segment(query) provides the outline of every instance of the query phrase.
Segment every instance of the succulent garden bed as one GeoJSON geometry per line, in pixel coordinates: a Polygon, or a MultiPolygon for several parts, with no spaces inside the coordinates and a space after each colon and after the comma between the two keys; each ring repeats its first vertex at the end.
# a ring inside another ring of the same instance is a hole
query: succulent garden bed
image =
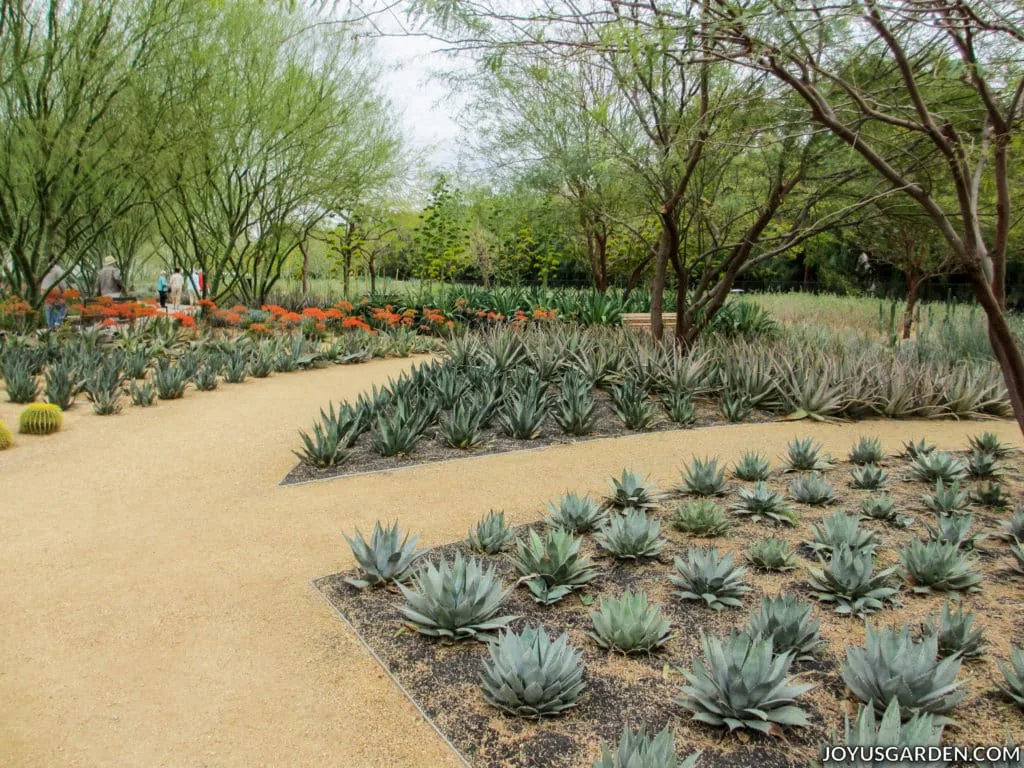
{"type": "MultiPolygon", "coordinates": [[[[857,461],[824,461],[809,441],[791,446],[795,468],[775,459],[763,486],[713,462],[690,461],[672,492],[646,496],[643,484],[601,508],[575,496],[554,501],[546,520],[507,532],[495,515],[468,539],[432,549],[413,562],[398,557],[381,569],[404,583],[405,595],[395,586],[358,588],[349,582],[375,580],[363,549],[360,570],[321,578],[315,584],[464,758],[475,767],[585,766],[600,758],[602,741],[614,749],[625,724],[652,735],[667,727],[680,760],[700,750],[697,766],[806,766],[818,759],[821,744],[843,744],[844,715],[854,721],[873,686],[889,680],[884,661],[868,658],[867,668],[880,670],[876,680],[855,674],[864,645],[903,644],[930,670],[918,695],[898,700],[905,716],[927,713],[903,725],[904,741],[921,744],[938,735],[937,718],[951,718],[942,735],[943,744],[984,745],[1024,741],[1024,714],[1005,688],[1024,694],[1024,684],[1003,678],[1013,651],[1024,642],[1024,557],[1013,537],[1024,537],[1024,510],[1013,512],[1024,496],[1024,476],[1019,452],[1002,454],[991,441],[966,454],[924,453],[918,458],[872,456],[878,446],[860,445],[857,461]],[[777,648],[794,648],[773,657],[785,668],[777,681],[796,686],[762,722],[752,715],[720,723],[683,691],[710,653],[763,653],[768,634],[777,648]],[[509,638],[538,647],[530,629],[538,627],[556,646],[564,632],[563,673],[578,661],[584,689],[571,679],[547,677],[554,702],[525,705],[501,687],[500,653],[512,653],[509,638]],[[463,568],[460,577],[476,585],[494,568],[489,607],[470,628],[454,631],[493,641],[446,642],[435,599],[463,568]],[[942,625],[956,624],[965,613],[984,636],[954,643],[957,629],[928,639],[925,624],[942,625]],[[789,570],[770,570],[768,539],[787,551],[789,570]],[[866,563],[870,571],[859,591],[836,588],[866,563]],[[955,676],[957,688],[926,703],[945,675],[955,676]],[[571,564],[549,580],[536,576],[559,559],[571,564]],[[602,646],[615,643],[647,649],[625,655],[602,646]],[[647,617],[646,631],[621,618],[629,613],[647,617]],[[772,633],[780,615],[789,632],[772,633]],[[994,469],[997,479],[974,477],[994,469]],[[936,489],[935,475],[951,481],[936,489]],[[943,662],[955,646],[961,656],[943,662]],[[574,535],[562,523],[582,529],[574,535]]],[[[752,479],[766,469],[751,457],[738,473],[752,479]]],[[[381,532],[377,555],[401,548],[381,532]]]]}
{"type": "Polygon", "coordinates": [[[987,363],[924,362],[914,355],[877,346],[848,347],[836,340],[818,340],[812,349],[794,335],[757,343],[711,336],[685,353],[630,331],[551,324],[540,328],[469,334],[447,341],[444,360],[425,363],[357,400],[325,405],[311,431],[300,431],[299,462],[282,481],[287,484],[471,456],[631,433],[785,418],[987,418],[1008,415],[1007,395],[996,368],[987,363]]]}

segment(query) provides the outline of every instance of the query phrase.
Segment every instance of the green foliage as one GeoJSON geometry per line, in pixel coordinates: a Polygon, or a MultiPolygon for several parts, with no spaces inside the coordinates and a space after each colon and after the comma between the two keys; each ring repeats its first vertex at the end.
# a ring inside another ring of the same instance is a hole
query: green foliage
{"type": "Polygon", "coordinates": [[[303,446],[301,451],[292,451],[304,465],[319,468],[326,468],[345,461],[350,455],[348,448],[348,432],[344,431],[342,422],[337,419],[332,403],[329,414],[325,414],[322,409],[320,422],[314,423],[312,436],[300,429],[299,433],[303,446]]]}
{"type": "Polygon", "coordinates": [[[473,550],[482,554],[497,554],[507,549],[514,538],[514,533],[506,522],[504,512],[500,511],[490,510],[486,516],[469,529],[468,538],[469,545],[473,550]]]}
{"type": "Polygon", "coordinates": [[[134,380],[129,381],[129,393],[133,405],[141,407],[148,407],[156,404],[157,393],[152,383],[144,380],[141,384],[134,380]]]}
{"type": "Polygon", "coordinates": [[[979,659],[984,655],[985,645],[984,628],[973,628],[976,617],[973,612],[964,612],[964,606],[960,605],[956,613],[952,612],[950,603],[946,602],[938,622],[930,620],[922,626],[922,636],[937,637],[938,655],[940,659],[957,655],[965,660],[979,659]]]}
{"type": "Polygon", "coordinates": [[[635,731],[624,725],[616,751],[613,754],[606,743],[601,743],[602,757],[594,762],[594,768],[696,768],[699,752],[692,754],[681,762],[677,760],[675,744],[671,730],[668,726],[652,738],[640,730],[635,731]]]}
{"type": "Polygon", "coordinates": [[[399,407],[388,413],[378,413],[375,426],[370,437],[371,448],[381,456],[396,456],[411,453],[426,427],[424,414],[416,415],[413,407],[399,407]]]}
{"type": "Polygon", "coordinates": [[[468,235],[462,201],[458,191],[452,187],[447,177],[442,174],[437,177],[430,192],[430,199],[424,211],[422,221],[414,236],[418,276],[428,279],[452,279],[459,273],[465,262],[468,235]]]}
{"type": "Polygon", "coordinates": [[[453,640],[476,638],[482,633],[492,632],[504,628],[515,616],[496,616],[502,604],[512,591],[513,587],[506,589],[492,567],[484,567],[474,558],[464,558],[457,552],[452,565],[443,557],[436,565],[429,562],[416,569],[409,588],[399,583],[399,588],[407,602],[400,609],[409,627],[425,635],[453,640]]]}
{"type": "Polygon", "coordinates": [[[944,451],[934,450],[928,453],[919,454],[911,460],[910,469],[912,478],[920,481],[932,483],[939,481],[946,483],[956,482],[964,479],[967,474],[967,468],[963,462],[944,451]]]}
{"type": "Polygon", "coordinates": [[[939,515],[962,514],[967,510],[971,503],[967,491],[961,491],[959,482],[954,481],[947,485],[941,480],[936,480],[934,494],[926,494],[921,497],[924,506],[932,512],[939,515]]]}
{"type": "Polygon", "coordinates": [[[793,570],[796,566],[796,557],[788,543],[784,540],[774,537],[767,537],[755,541],[751,544],[745,554],[745,558],[749,564],[761,570],[782,572],[793,570]]]}
{"type": "Polygon", "coordinates": [[[226,383],[236,384],[240,384],[244,382],[248,374],[249,366],[249,351],[242,344],[237,344],[228,350],[224,360],[223,376],[226,383]]]}
{"type": "Polygon", "coordinates": [[[158,396],[162,400],[169,400],[182,398],[189,379],[186,370],[162,358],[157,361],[152,380],[158,396]]]}
{"type": "Polygon", "coordinates": [[[1005,520],[1000,523],[1000,531],[997,535],[1004,540],[1013,541],[1024,541],[1024,506],[1018,506],[1008,520],[1005,520]]]}
{"type": "Polygon", "coordinates": [[[606,505],[616,509],[623,509],[630,508],[646,510],[651,510],[657,507],[663,496],[654,482],[649,482],[641,474],[623,470],[622,474],[619,479],[614,478],[610,481],[612,492],[606,499],[606,505]]]}
{"type": "Polygon", "coordinates": [[[965,696],[956,679],[963,661],[956,655],[939,660],[937,638],[933,636],[916,641],[911,637],[909,628],[875,630],[869,623],[866,630],[865,648],[849,647],[841,676],[850,690],[861,701],[874,707],[876,713],[884,714],[891,702],[897,701],[903,721],[922,714],[934,715],[936,724],[944,724],[950,721],[945,717],[965,696]]]}
{"type": "Polygon", "coordinates": [[[45,395],[48,402],[57,405],[63,410],[68,410],[74,403],[76,395],[85,383],[79,376],[77,367],[65,361],[57,361],[49,365],[45,372],[45,395]]]}
{"type": "Polygon", "coordinates": [[[914,583],[914,591],[920,593],[929,593],[933,591],[976,591],[981,580],[981,574],[973,568],[975,562],[971,557],[960,552],[957,543],[939,540],[935,540],[924,543],[919,540],[914,540],[901,551],[901,560],[905,570],[914,583]]]}
{"type": "Polygon", "coordinates": [[[820,639],[820,621],[812,618],[812,606],[791,593],[786,593],[776,598],[763,598],[758,611],[750,617],[750,634],[772,639],[775,654],[792,653],[796,660],[811,660],[823,643],[820,639]]]}
{"type": "Polygon", "coordinates": [[[34,373],[34,367],[31,362],[21,356],[9,352],[3,356],[0,367],[9,401],[13,403],[30,403],[34,402],[39,392],[40,387],[34,373]]]}
{"type": "Polygon", "coordinates": [[[1003,688],[1004,692],[1024,710],[1024,649],[1016,646],[1011,646],[1011,653],[1009,666],[1001,661],[1000,668],[1006,684],[1003,688]]]}
{"type": "Polygon", "coordinates": [[[905,442],[901,456],[913,460],[923,457],[935,451],[937,446],[928,442],[923,438],[916,442],[905,442]]]}
{"type": "MultiPolygon", "coordinates": [[[[902,719],[899,701],[894,697],[885,709],[880,721],[876,721],[875,707],[871,703],[860,707],[855,723],[851,726],[848,714],[844,718],[844,745],[869,749],[877,747],[936,747],[940,744],[944,725],[936,722],[931,714],[917,714],[904,723],[902,719]]],[[[895,768],[897,764],[858,760],[854,762],[845,761],[841,764],[834,761],[826,761],[823,768],[882,768],[887,765],[895,768]]],[[[943,768],[944,763],[914,763],[922,768],[943,768]]]]}
{"type": "Polygon", "coordinates": [[[727,492],[725,480],[725,467],[719,467],[717,458],[702,459],[694,457],[682,472],[682,483],[681,490],[687,494],[704,497],[721,496],[727,492]]]}
{"type": "Polygon", "coordinates": [[[19,432],[23,434],[46,435],[54,433],[60,430],[62,425],[62,411],[56,404],[31,403],[19,414],[19,432]]]}
{"type": "Polygon", "coordinates": [[[735,465],[733,471],[734,476],[738,479],[751,482],[760,481],[765,481],[770,477],[771,471],[770,463],[767,457],[752,451],[745,451],[735,465]]]}
{"type": "Polygon", "coordinates": [[[756,482],[752,488],[740,488],[737,493],[740,500],[730,508],[737,514],[748,517],[755,522],[765,520],[776,524],[781,523],[795,526],[797,520],[796,513],[786,505],[782,495],[775,491],[769,489],[765,482],[756,482]]]}
{"type": "Polygon", "coordinates": [[[489,644],[489,658],[485,659],[481,676],[484,698],[489,704],[515,716],[532,719],[558,715],[577,705],[585,686],[580,652],[569,646],[568,635],[564,633],[552,642],[542,627],[526,626],[521,633],[505,631],[489,644]]]}
{"type": "Polygon", "coordinates": [[[563,528],[575,534],[586,533],[600,528],[606,520],[606,512],[592,499],[588,495],[581,496],[567,491],[559,500],[557,506],[553,504],[547,504],[548,515],[544,519],[549,526],[563,528]]]}
{"type": "Polygon", "coordinates": [[[498,419],[505,434],[513,439],[526,440],[533,440],[540,437],[547,414],[547,406],[545,401],[541,398],[515,392],[507,400],[499,412],[498,419]]]}
{"type": "Polygon", "coordinates": [[[969,445],[972,452],[984,453],[992,455],[996,459],[1004,458],[1010,454],[1013,449],[1009,446],[1001,442],[993,433],[986,432],[978,436],[973,436],[969,437],[969,445]]]}
{"type": "Polygon", "coordinates": [[[961,549],[973,549],[978,542],[986,537],[982,535],[971,536],[970,530],[973,520],[973,515],[969,513],[962,515],[937,515],[935,518],[936,526],[925,523],[931,541],[940,541],[954,544],[961,549]]]}
{"type": "Polygon", "coordinates": [[[730,528],[731,524],[723,509],[711,499],[706,498],[689,501],[677,507],[672,518],[672,525],[677,529],[692,536],[705,537],[713,537],[726,535],[730,528]]]}
{"type": "Polygon", "coordinates": [[[671,389],[662,399],[663,406],[670,421],[685,426],[693,425],[696,415],[691,393],[676,389],[671,389]]]}
{"type": "Polygon", "coordinates": [[[252,351],[249,362],[249,373],[255,378],[264,378],[269,377],[275,368],[277,357],[276,345],[270,340],[261,341],[252,351]]]}
{"type": "Polygon", "coordinates": [[[408,534],[402,537],[397,522],[385,529],[377,520],[369,542],[365,541],[362,533],[357,528],[354,540],[344,534],[358,565],[360,578],[346,579],[346,582],[358,588],[383,586],[389,583],[400,583],[408,578],[414,564],[426,552],[416,551],[417,535],[410,540],[408,534]]]}
{"type": "Polygon", "coordinates": [[[669,622],[663,619],[660,608],[649,604],[647,596],[644,592],[635,593],[628,591],[618,598],[602,598],[598,610],[591,612],[591,618],[594,631],[588,634],[603,648],[624,653],[648,653],[662,646],[671,638],[669,622]]]}
{"type": "Polygon", "coordinates": [[[748,729],[765,734],[771,734],[781,726],[809,726],[805,712],[795,704],[796,699],[814,686],[796,683],[788,675],[793,659],[793,653],[775,654],[772,639],[735,631],[723,640],[701,634],[703,657],[695,661],[692,670],[682,670],[689,684],[682,689],[682,697],[676,702],[694,714],[694,719],[715,727],[726,727],[731,731],[748,729]]]}
{"type": "Polygon", "coordinates": [[[864,490],[879,490],[888,480],[888,474],[878,466],[874,464],[867,464],[865,465],[856,467],[851,470],[852,481],[851,484],[853,488],[864,490]]]}
{"type": "Polygon", "coordinates": [[[120,412],[121,408],[120,400],[122,389],[121,357],[117,355],[105,355],[97,360],[94,366],[86,373],[84,387],[89,398],[92,402],[94,411],[99,415],[108,415],[120,412]]]}
{"type": "Polygon", "coordinates": [[[554,409],[554,418],[566,434],[577,436],[584,436],[593,432],[599,417],[596,401],[590,392],[589,384],[582,375],[575,371],[570,371],[564,378],[559,400],[554,409]]]}
{"type": "Polygon", "coordinates": [[[619,559],[629,559],[634,560],[658,557],[668,543],[661,535],[661,526],[659,520],[650,518],[644,510],[626,509],[623,514],[613,514],[595,536],[595,540],[601,548],[619,559]]]}
{"type": "Polygon", "coordinates": [[[548,530],[543,538],[531,529],[526,540],[517,539],[515,543],[517,555],[511,560],[523,576],[534,600],[545,605],[552,604],[591,581],[596,575],[596,570],[587,558],[580,554],[581,539],[563,529],[553,528],[548,530]]]}
{"type": "Polygon", "coordinates": [[[452,408],[450,415],[446,418],[442,417],[440,421],[440,432],[447,445],[456,449],[467,450],[481,445],[485,438],[482,425],[485,413],[472,401],[458,401],[452,408]]]}
{"type": "Polygon", "coordinates": [[[874,532],[869,529],[861,528],[857,517],[848,515],[842,511],[838,511],[832,516],[813,526],[813,538],[805,543],[819,555],[824,554],[830,557],[834,550],[843,545],[854,551],[864,549],[873,550],[879,543],[874,532]]]}
{"type": "Polygon", "coordinates": [[[896,572],[896,568],[888,568],[874,574],[874,558],[872,550],[868,548],[852,550],[845,544],[840,544],[833,552],[830,560],[819,569],[809,569],[808,583],[818,600],[835,603],[835,612],[844,615],[865,615],[881,609],[888,603],[894,603],[898,589],[892,585],[892,578],[896,572]]]}
{"type": "Polygon", "coordinates": [[[998,461],[997,457],[992,453],[982,451],[976,448],[969,455],[967,461],[967,469],[971,477],[976,478],[992,478],[1002,476],[1002,468],[998,461]]]}
{"type": "Polygon", "coordinates": [[[197,390],[202,391],[212,391],[217,388],[219,381],[218,377],[219,371],[219,361],[208,360],[199,366],[193,377],[193,382],[197,390]]]}
{"type": "Polygon", "coordinates": [[[745,393],[726,388],[722,393],[719,402],[719,412],[728,423],[739,423],[745,421],[751,416],[753,409],[749,396],[745,393]]]}
{"type": "Polygon", "coordinates": [[[634,381],[627,379],[621,385],[614,387],[611,392],[612,398],[612,409],[627,430],[637,431],[648,429],[655,423],[657,413],[655,406],[647,391],[637,385],[634,381]]]}
{"type": "Polygon", "coordinates": [[[864,498],[860,504],[861,519],[869,519],[882,521],[898,525],[903,524],[892,497],[886,494],[864,498]]]}
{"type": "Polygon", "coordinates": [[[861,437],[852,447],[849,454],[849,462],[859,465],[878,464],[884,457],[884,453],[881,442],[878,438],[861,437]]]}
{"type": "Polygon", "coordinates": [[[821,506],[835,503],[835,494],[833,486],[818,471],[805,475],[800,475],[791,482],[788,490],[790,498],[798,502],[814,506],[821,506]]]}
{"type": "Polygon", "coordinates": [[[980,485],[971,493],[969,497],[971,501],[982,506],[994,508],[1002,508],[1007,506],[1010,502],[1010,498],[1005,492],[1004,486],[998,482],[990,481],[980,485]]]}
{"type": "Polygon", "coordinates": [[[821,444],[814,441],[811,437],[796,439],[787,444],[787,453],[782,459],[782,472],[822,470],[831,468],[832,462],[830,457],[820,455],[821,444]]]}
{"type": "Polygon", "coordinates": [[[729,607],[742,607],[742,597],[751,590],[744,579],[746,568],[735,565],[733,555],[729,554],[720,557],[717,548],[704,549],[691,547],[685,552],[685,558],[675,558],[674,563],[677,574],[670,577],[673,584],[679,588],[675,595],[687,600],[703,600],[708,606],[717,611],[729,607]]]}

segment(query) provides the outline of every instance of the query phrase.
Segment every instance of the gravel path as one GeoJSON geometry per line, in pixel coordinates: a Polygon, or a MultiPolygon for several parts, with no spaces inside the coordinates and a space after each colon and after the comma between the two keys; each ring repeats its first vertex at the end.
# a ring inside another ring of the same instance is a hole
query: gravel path
{"type": "MultiPolygon", "coordinates": [[[[791,436],[813,434],[838,456],[861,434],[878,435],[891,452],[905,439],[925,437],[945,448],[965,447],[966,436],[986,429],[1020,446],[1019,432],[1013,422],[874,422],[849,425],[781,423],[650,434],[420,467],[287,488],[276,486],[292,465],[296,434],[329,399],[345,399],[402,371],[410,362],[394,360],[283,375],[202,393],[189,390],[184,400],[99,418],[83,402],[66,415],[64,432],[50,438],[17,437],[15,449],[0,453],[0,741],[0,766],[217,767],[458,766],[457,762],[310,586],[309,580],[353,565],[340,530],[369,529],[376,518],[399,519],[428,545],[452,541],[489,508],[504,508],[515,524],[538,518],[542,504],[567,489],[603,492],[608,477],[627,467],[642,469],[668,485],[692,453],[732,459],[746,448],[777,454],[791,436]]],[[[2,402],[0,420],[14,425],[20,406],[2,402]]]]}

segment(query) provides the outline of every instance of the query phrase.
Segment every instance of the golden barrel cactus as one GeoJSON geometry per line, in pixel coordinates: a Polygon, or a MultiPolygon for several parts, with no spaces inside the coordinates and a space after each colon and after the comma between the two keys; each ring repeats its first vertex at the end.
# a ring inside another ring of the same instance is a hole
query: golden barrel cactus
{"type": "Polygon", "coordinates": [[[45,435],[60,431],[62,424],[62,411],[58,405],[47,403],[31,403],[22,412],[19,419],[19,431],[24,434],[45,435]]]}

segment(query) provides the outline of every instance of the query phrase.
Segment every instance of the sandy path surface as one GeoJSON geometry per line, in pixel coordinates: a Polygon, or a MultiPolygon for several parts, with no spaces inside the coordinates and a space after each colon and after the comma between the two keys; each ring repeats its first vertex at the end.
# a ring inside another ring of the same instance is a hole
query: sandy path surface
{"type": "MultiPolygon", "coordinates": [[[[353,565],[340,531],[396,517],[431,545],[457,539],[488,508],[503,508],[517,524],[538,518],[542,504],[567,489],[602,492],[609,477],[627,467],[641,469],[669,485],[692,452],[731,460],[746,448],[777,454],[791,436],[812,434],[838,455],[860,434],[878,435],[892,452],[906,439],[925,437],[948,449],[962,447],[968,435],[987,429],[1020,446],[1013,423],[868,422],[850,426],[782,423],[653,434],[481,458],[286,488],[275,485],[292,465],[296,434],[329,399],[345,399],[405,368],[410,361],[381,361],[224,385],[213,393],[188,392],[184,400],[100,418],[82,404],[66,415],[64,433],[50,438],[17,437],[18,445],[0,455],[0,700],[0,766],[192,767],[318,766],[457,766],[456,761],[309,585],[309,580],[353,565]]],[[[20,407],[2,402],[0,420],[14,424],[20,407]]]]}

